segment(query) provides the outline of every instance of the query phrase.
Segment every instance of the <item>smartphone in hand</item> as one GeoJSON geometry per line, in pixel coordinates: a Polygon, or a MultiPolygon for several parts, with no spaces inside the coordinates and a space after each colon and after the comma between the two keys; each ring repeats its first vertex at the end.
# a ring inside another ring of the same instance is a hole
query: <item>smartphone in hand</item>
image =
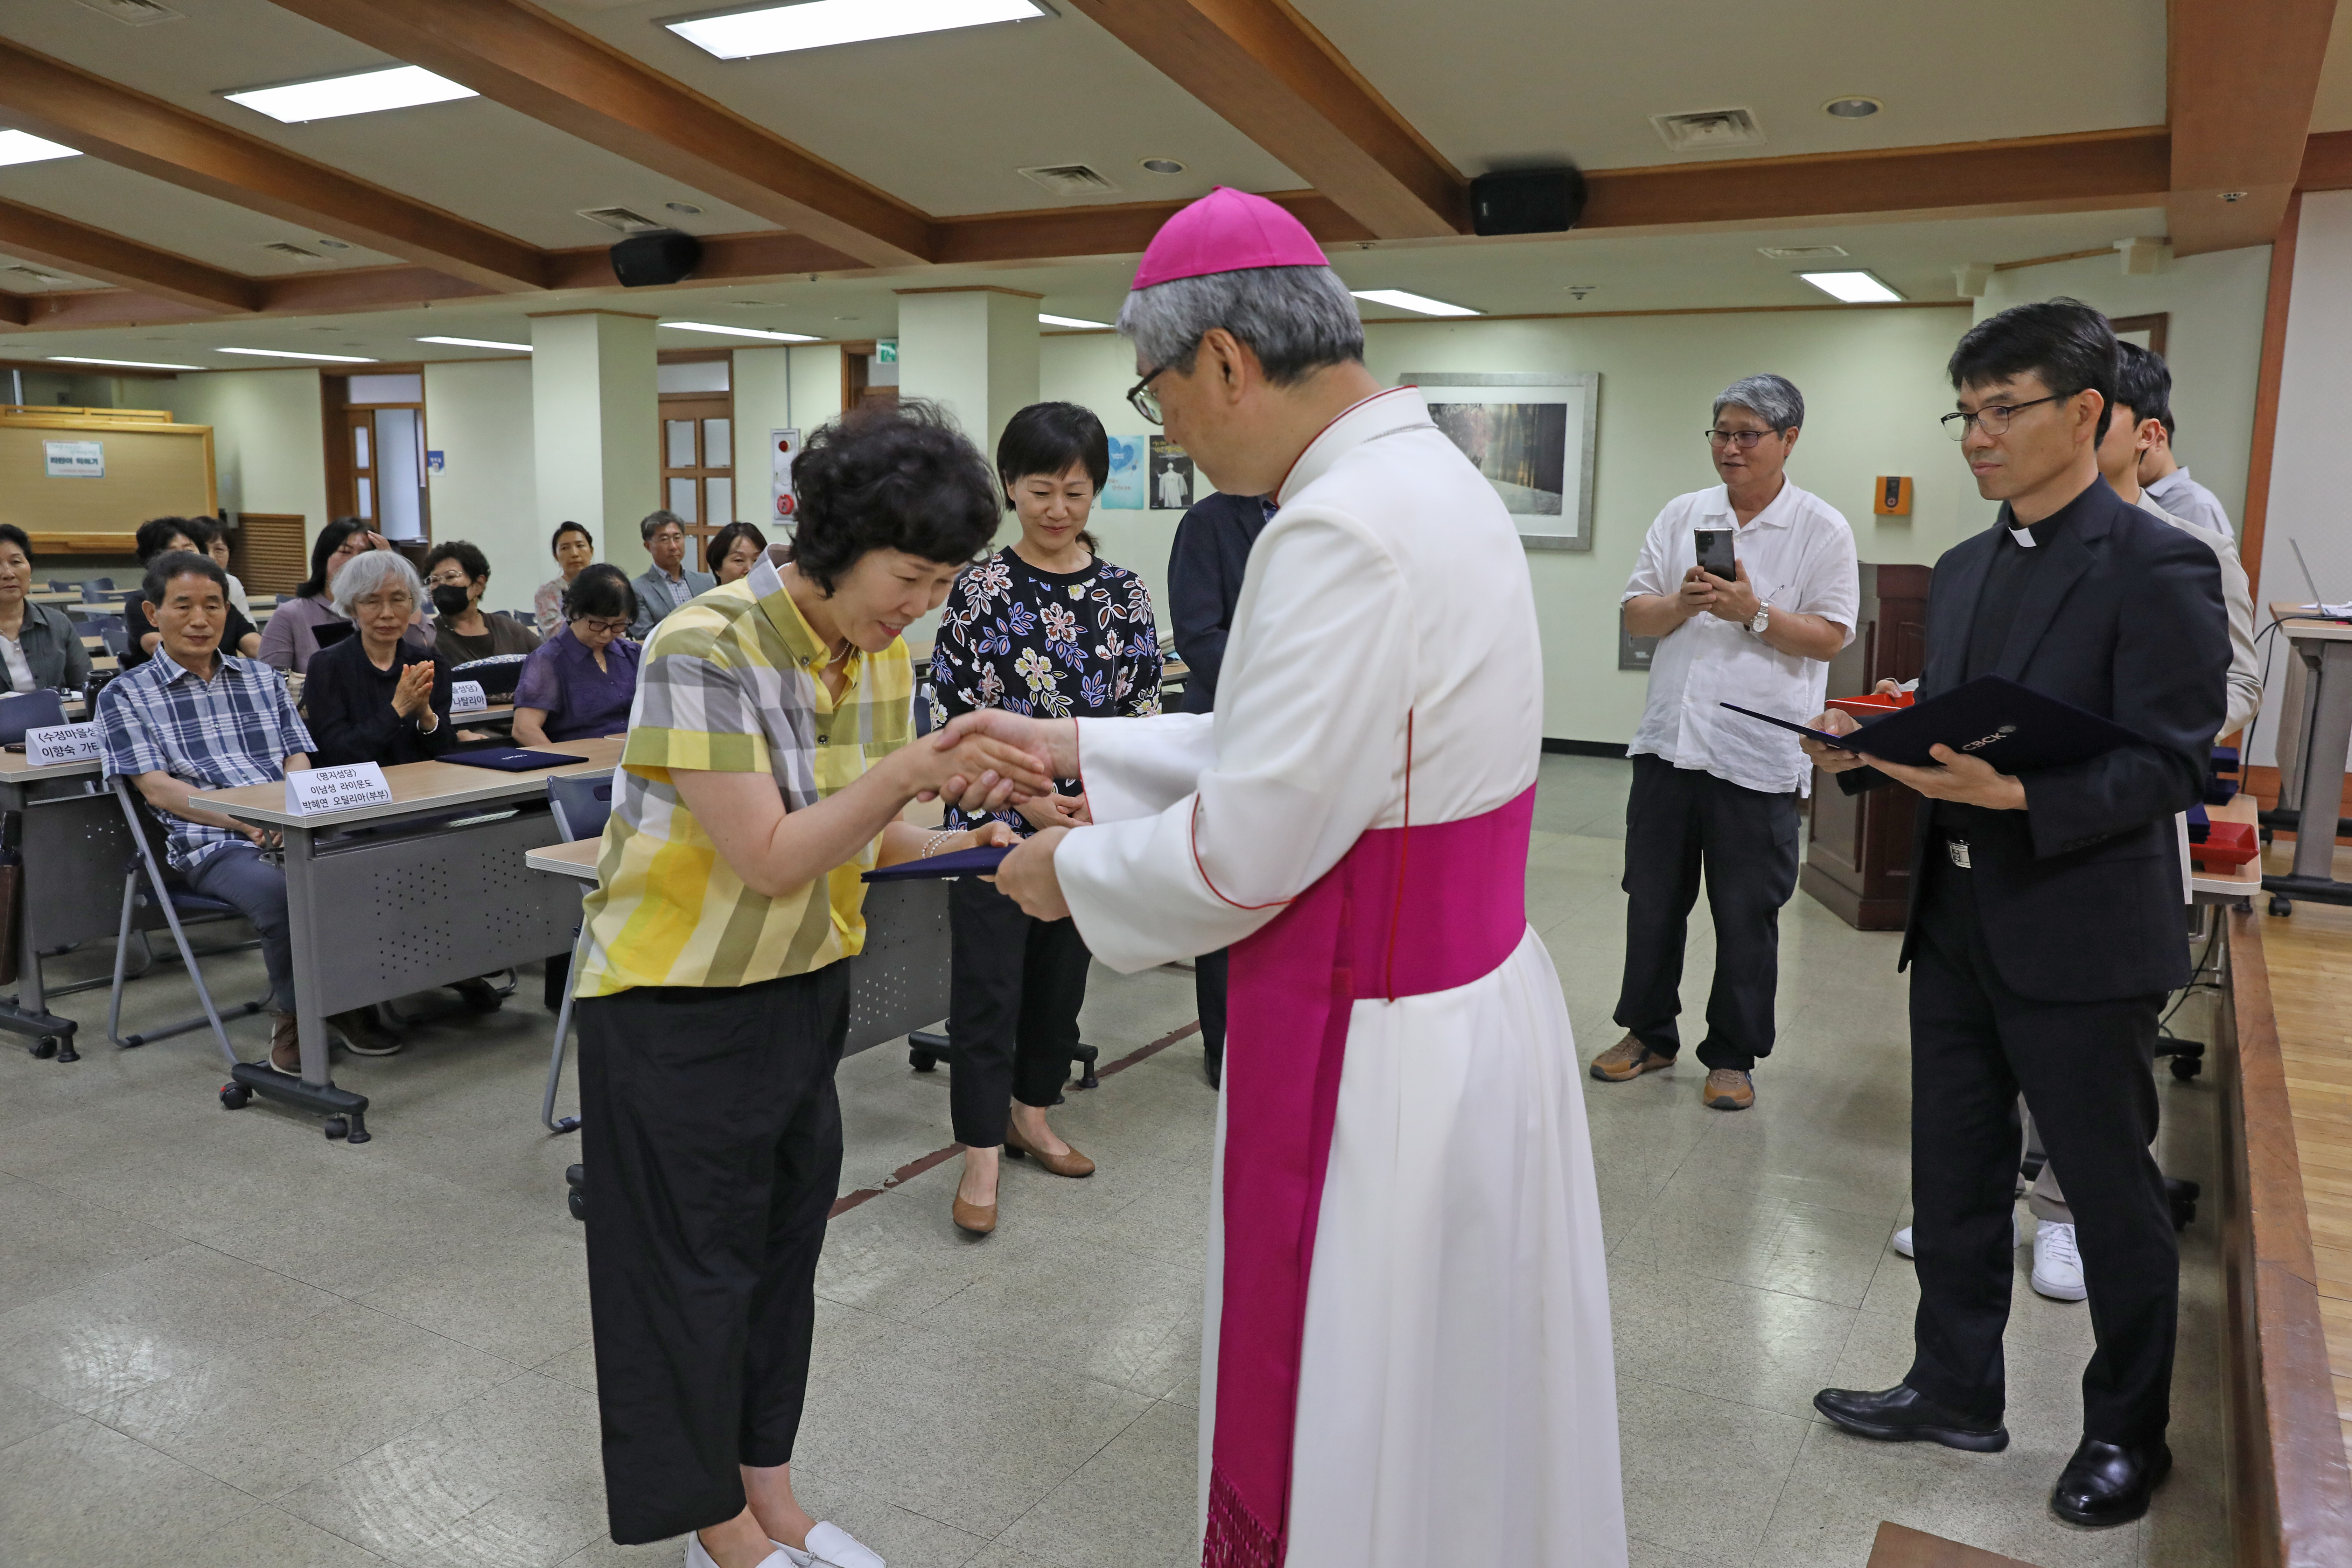
{"type": "Polygon", "coordinates": [[[1698,529],[1694,531],[1697,552],[1697,563],[1710,574],[1728,583],[1736,581],[1737,572],[1733,532],[1728,530],[1698,529]]]}

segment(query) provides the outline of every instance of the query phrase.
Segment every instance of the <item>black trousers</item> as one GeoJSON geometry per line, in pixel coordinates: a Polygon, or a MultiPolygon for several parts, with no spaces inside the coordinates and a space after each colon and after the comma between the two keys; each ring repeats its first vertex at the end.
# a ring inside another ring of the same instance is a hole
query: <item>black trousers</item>
{"type": "Polygon", "coordinates": [[[1012,1099],[1038,1109],[1059,1100],[1079,1035],[1077,1016],[1084,1000],[1090,956],[1072,921],[1042,921],[1024,915],[1014,901],[977,878],[962,878],[950,884],[950,907],[952,950],[949,1034],[951,1049],[950,1109],[955,1139],[970,1148],[991,1148],[1003,1143],[1012,1099]]]}
{"type": "Polygon", "coordinates": [[[2016,1099],[2021,1091],[2051,1161],[2065,1173],[2097,1347],[2083,1375],[2084,1436],[2132,1447],[2160,1440],[2168,1424],[2178,1298],[2178,1248],[2162,1178],[2149,1149],[2158,1116],[2151,1058],[2163,994],[2075,1003],[2023,998],[2000,982],[1986,946],[1968,872],[1931,859],[1920,895],[1921,937],[1911,964],[1913,1232],[1920,1295],[1915,1327],[1916,1359],[1905,1381],[1919,1393],[1971,1415],[1995,1417],[2004,1407],[2003,1336],[2013,1275],[2011,1217],[2021,1128],[2016,1099]]]}
{"type": "Polygon", "coordinates": [[[610,1531],[618,1544],[646,1543],[728,1521],[746,1505],[738,1466],[765,1468],[789,1462],[803,1404],[812,1341],[814,1271],[839,1178],[843,1136],[833,1077],[845,1041],[851,992],[846,964],[740,988],[646,987],[578,1002],[587,1254],[610,1531]]]}
{"type": "Polygon", "coordinates": [[[1681,1046],[1676,1024],[1688,918],[1704,880],[1716,937],[1717,957],[1698,1058],[1708,1068],[1747,1070],[1771,1051],[1775,1037],[1778,914],[1795,891],[1799,870],[1801,818],[1797,795],[1752,791],[1699,770],[1681,769],[1653,754],[1633,756],[1633,777],[1628,799],[1623,889],[1628,896],[1625,959],[1615,1022],[1661,1055],[1675,1055],[1681,1046]]]}
{"type": "Polygon", "coordinates": [[[1221,949],[1194,958],[1196,1005],[1206,1070],[1212,1084],[1220,1083],[1225,1042],[1230,963],[1229,950],[1221,949]]]}

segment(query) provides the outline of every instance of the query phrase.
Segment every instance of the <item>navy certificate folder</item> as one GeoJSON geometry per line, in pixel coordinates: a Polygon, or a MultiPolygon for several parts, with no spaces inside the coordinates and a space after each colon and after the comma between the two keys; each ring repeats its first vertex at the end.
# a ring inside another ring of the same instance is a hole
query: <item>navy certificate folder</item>
{"type": "Polygon", "coordinates": [[[1728,703],[1720,704],[1738,713],[1878,760],[1911,766],[1937,766],[1929,748],[1939,743],[1981,759],[2003,773],[2012,774],[2078,763],[2143,739],[2137,733],[2105,718],[1996,675],[1981,676],[1937,697],[1870,721],[1854,733],[1838,735],[1728,703]]]}
{"type": "Polygon", "coordinates": [[[560,766],[589,761],[585,756],[512,747],[496,747],[446,752],[436,761],[516,773],[560,766]]]}
{"type": "Polygon", "coordinates": [[[994,871],[1013,847],[1007,846],[985,846],[904,862],[864,873],[862,880],[871,882],[982,876],[994,871]]]}

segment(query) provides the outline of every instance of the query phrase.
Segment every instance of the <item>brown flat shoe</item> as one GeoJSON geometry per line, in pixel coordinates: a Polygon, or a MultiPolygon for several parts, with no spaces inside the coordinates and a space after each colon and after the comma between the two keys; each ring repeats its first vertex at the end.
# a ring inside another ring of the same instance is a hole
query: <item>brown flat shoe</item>
{"type": "Polygon", "coordinates": [[[1755,1098],[1750,1073],[1742,1070],[1719,1068],[1710,1071],[1703,1089],[1703,1101],[1708,1108],[1726,1110],[1738,1110],[1752,1107],[1755,1098]]]}
{"type": "Polygon", "coordinates": [[[275,1071],[299,1078],[301,1072],[297,1016],[290,1013],[273,1013],[271,1038],[268,1059],[275,1071]]]}
{"type": "Polygon", "coordinates": [[[1066,1154],[1050,1154],[1024,1142],[1016,1129],[1008,1124],[1004,1146],[1006,1152],[1013,1157],[1031,1156],[1045,1170],[1058,1176],[1080,1178],[1092,1174],[1096,1169],[1095,1163],[1072,1146],[1066,1154]]]}
{"type": "Polygon", "coordinates": [[[991,1235],[996,1226],[997,1206],[994,1203],[984,1205],[971,1204],[962,1199],[959,1194],[952,1199],[951,1215],[954,1226],[969,1234],[982,1236],[991,1235]]]}
{"type": "Polygon", "coordinates": [[[1595,1058],[1590,1068],[1591,1077],[1602,1081],[1618,1082],[1629,1080],[1645,1073],[1674,1066],[1676,1057],[1654,1052],[1629,1032],[1622,1039],[1595,1058]]]}

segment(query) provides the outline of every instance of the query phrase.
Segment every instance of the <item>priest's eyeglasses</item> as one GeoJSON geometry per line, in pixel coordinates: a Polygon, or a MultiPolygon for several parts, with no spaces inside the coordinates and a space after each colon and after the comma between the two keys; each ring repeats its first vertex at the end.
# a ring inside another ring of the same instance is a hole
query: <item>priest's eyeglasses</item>
{"type": "Polygon", "coordinates": [[[1771,431],[1744,430],[1737,431],[1710,427],[1703,432],[1714,447],[1727,447],[1735,445],[1742,451],[1752,450],[1764,437],[1775,433],[1771,431]]]}
{"type": "Polygon", "coordinates": [[[1963,412],[1955,412],[1941,416],[1939,422],[1954,442],[1964,441],[1972,423],[1990,437],[2000,437],[2007,432],[2015,413],[2039,405],[2060,400],[2062,395],[2051,395],[2043,397],[2015,405],[1989,405],[1972,415],[1963,412]]]}
{"type": "Polygon", "coordinates": [[[1127,394],[1127,400],[1139,414],[1155,426],[1164,424],[1159,395],[1150,387],[1151,382],[1170,367],[1163,364],[1153,369],[1143,376],[1127,394]]]}

